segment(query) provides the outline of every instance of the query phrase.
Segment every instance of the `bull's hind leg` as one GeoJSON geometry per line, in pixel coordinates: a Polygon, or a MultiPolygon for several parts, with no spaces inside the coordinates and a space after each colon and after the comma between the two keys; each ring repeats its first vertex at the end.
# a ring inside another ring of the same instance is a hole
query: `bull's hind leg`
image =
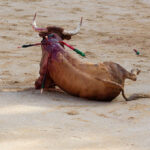
{"type": "Polygon", "coordinates": [[[103,63],[107,66],[108,70],[110,73],[112,77],[112,80],[122,85],[124,85],[125,78],[126,79],[130,79],[134,81],[136,81],[136,77],[140,72],[140,70],[136,69],[132,69],[131,72],[128,71],[120,65],[116,63],[112,62],[105,62],[103,63]]]}
{"type": "Polygon", "coordinates": [[[140,70],[138,69],[132,69],[131,72],[129,72],[127,71],[125,75],[125,78],[132,79],[130,80],[136,81],[137,77],[137,76],[140,72],[140,70]]]}

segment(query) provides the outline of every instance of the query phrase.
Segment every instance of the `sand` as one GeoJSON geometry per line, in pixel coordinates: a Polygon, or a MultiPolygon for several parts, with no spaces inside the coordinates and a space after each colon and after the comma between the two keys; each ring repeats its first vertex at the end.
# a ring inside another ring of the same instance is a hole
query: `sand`
{"type": "Polygon", "coordinates": [[[93,100],[90,101],[68,95],[68,94],[54,91],[48,92],[44,92],[41,96],[40,91],[34,89],[34,81],[38,76],[41,53],[40,47],[33,47],[25,49],[18,49],[17,47],[23,44],[35,43],[41,40],[35,32],[31,29],[31,24],[34,13],[37,12],[37,22],[39,26],[44,27],[48,25],[57,25],[69,30],[74,29],[82,16],[84,18],[82,27],[80,33],[67,42],[77,48],[85,52],[87,57],[83,59],[76,54],[68,50],[73,55],[84,61],[92,62],[113,61],[119,63],[128,70],[135,68],[141,69],[141,73],[136,82],[127,80],[125,86],[125,91],[128,96],[134,93],[150,93],[150,57],[149,53],[150,49],[150,36],[149,32],[150,28],[150,2],[147,0],[125,0],[127,1],[117,0],[106,1],[102,0],[52,0],[0,0],[0,44],[1,42],[0,51],[0,149],[5,150],[51,150],[130,150],[149,150],[150,144],[150,103],[149,99],[141,99],[126,103],[121,96],[117,97],[113,102],[109,103],[97,102],[93,100]],[[133,50],[134,48],[140,51],[140,56],[136,55],[133,50]]]}

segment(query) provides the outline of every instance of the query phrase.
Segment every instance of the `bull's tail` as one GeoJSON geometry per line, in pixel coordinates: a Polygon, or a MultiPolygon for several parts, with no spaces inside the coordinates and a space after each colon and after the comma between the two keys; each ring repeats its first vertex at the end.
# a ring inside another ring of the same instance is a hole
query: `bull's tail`
{"type": "Polygon", "coordinates": [[[150,94],[146,94],[138,93],[133,94],[127,98],[124,93],[124,89],[122,89],[122,95],[125,100],[128,101],[136,100],[142,98],[150,98],[150,94]]]}
{"type": "MultiPolygon", "coordinates": [[[[142,98],[150,98],[150,94],[146,94],[138,93],[133,94],[127,98],[124,93],[124,89],[122,87],[122,94],[123,98],[127,101],[136,100],[142,98]]],[[[136,76],[141,72],[139,69],[132,69],[130,74],[128,71],[127,78],[135,81],[136,80],[136,76]]]]}
{"type": "Polygon", "coordinates": [[[133,94],[127,98],[124,92],[124,90],[123,86],[113,81],[109,81],[100,79],[101,78],[95,78],[100,81],[101,81],[110,85],[113,85],[121,90],[123,98],[127,101],[138,100],[136,99],[145,98],[150,98],[150,94],[145,94],[137,93],[133,94]]]}

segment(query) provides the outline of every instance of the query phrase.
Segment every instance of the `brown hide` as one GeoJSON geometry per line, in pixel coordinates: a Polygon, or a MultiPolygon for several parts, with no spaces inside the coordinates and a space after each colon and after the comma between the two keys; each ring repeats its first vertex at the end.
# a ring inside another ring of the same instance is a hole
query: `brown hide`
{"type": "Polygon", "coordinates": [[[60,87],[63,90],[70,94],[90,99],[96,99],[106,101],[111,101],[122,92],[123,97],[128,101],[140,98],[149,98],[150,95],[146,94],[134,94],[127,98],[124,93],[124,83],[126,78],[136,81],[136,76],[139,72],[139,70],[133,70],[129,72],[119,65],[113,62],[105,62],[96,64],[92,64],[82,63],[78,60],[65,51],[64,46],[58,42],[65,39],[70,40],[72,35],[76,35],[79,31],[82,24],[82,17],[79,24],[75,30],[71,31],[67,31],[62,28],[54,26],[50,26],[46,28],[41,28],[37,27],[35,19],[37,14],[35,14],[33,19],[32,26],[35,31],[40,33],[38,34],[44,39],[41,41],[42,49],[42,57],[40,65],[40,77],[36,80],[35,84],[35,88],[40,89],[44,78],[46,74],[45,88],[55,88],[56,85],[60,87]],[[48,41],[48,46],[47,44],[48,41]]]}
{"type": "Polygon", "coordinates": [[[96,64],[92,64],[82,63],[66,52],[64,53],[58,53],[56,59],[51,59],[50,56],[48,60],[49,53],[43,49],[42,50],[42,57],[40,67],[40,76],[38,80],[36,82],[36,88],[40,88],[43,77],[46,70],[47,65],[48,67],[48,71],[47,80],[45,87],[47,88],[52,87],[55,85],[59,86],[61,89],[72,95],[79,96],[84,98],[101,100],[102,101],[110,101],[120,94],[120,93],[123,89],[124,85],[124,81],[127,77],[133,80],[137,79],[135,75],[130,73],[118,64],[111,62],[107,62],[96,64]],[[48,65],[47,64],[48,61],[48,65]]]}

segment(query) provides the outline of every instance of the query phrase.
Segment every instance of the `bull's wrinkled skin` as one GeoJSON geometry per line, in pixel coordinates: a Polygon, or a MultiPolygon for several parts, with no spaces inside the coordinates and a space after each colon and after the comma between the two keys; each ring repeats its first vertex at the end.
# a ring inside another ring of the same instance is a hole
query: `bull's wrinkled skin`
{"type": "Polygon", "coordinates": [[[35,88],[41,88],[41,84],[45,73],[47,70],[47,74],[45,88],[54,88],[56,84],[59,87],[63,90],[72,95],[90,99],[94,99],[104,101],[110,101],[120,94],[121,90],[123,93],[124,82],[126,78],[136,81],[136,75],[127,71],[122,67],[118,64],[111,62],[107,62],[96,64],[90,64],[82,63],[67,52],[64,48],[58,41],[64,40],[60,37],[60,36],[53,31],[46,34],[49,35],[53,35],[46,38],[45,33],[41,42],[42,44],[42,57],[40,65],[40,77],[36,80],[35,84],[35,88]]]}

